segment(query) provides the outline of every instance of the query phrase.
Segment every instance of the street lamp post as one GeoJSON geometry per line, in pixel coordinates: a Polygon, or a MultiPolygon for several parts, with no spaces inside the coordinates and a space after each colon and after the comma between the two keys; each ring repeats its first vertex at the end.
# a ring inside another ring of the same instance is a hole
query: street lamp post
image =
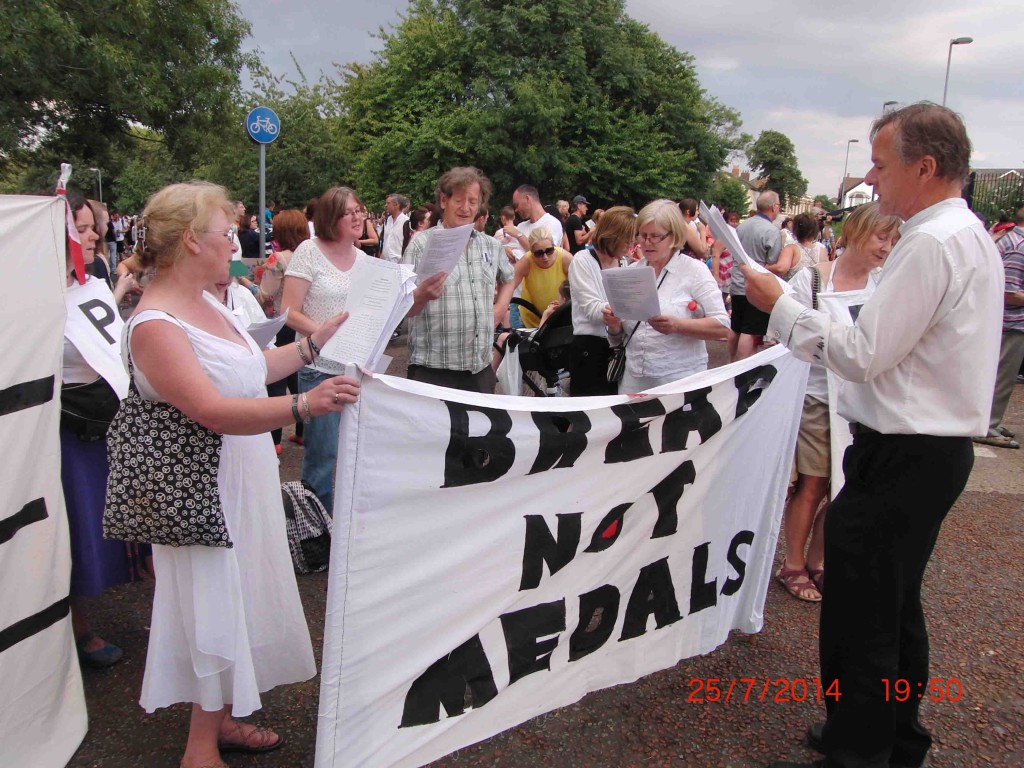
{"type": "Polygon", "coordinates": [[[859,139],[851,139],[847,141],[846,154],[846,159],[844,162],[844,167],[843,176],[840,189],[839,204],[840,211],[845,208],[845,184],[847,176],[848,160],[849,156],[850,146],[853,143],[859,143],[859,139]]]}
{"type": "Polygon", "coordinates": [[[973,38],[969,37],[958,37],[950,40],[948,50],[944,89],[943,93],[942,106],[946,106],[950,68],[952,47],[955,45],[963,45],[973,43],[973,38]]]}
{"type": "Polygon", "coordinates": [[[96,173],[98,178],[98,200],[101,204],[103,203],[102,186],[102,176],[100,168],[90,168],[90,170],[96,173]]]}
{"type": "Polygon", "coordinates": [[[889,113],[898,103],[897,101],[885,101],[883,104],[882,114],[883,116],[889,113]]]}

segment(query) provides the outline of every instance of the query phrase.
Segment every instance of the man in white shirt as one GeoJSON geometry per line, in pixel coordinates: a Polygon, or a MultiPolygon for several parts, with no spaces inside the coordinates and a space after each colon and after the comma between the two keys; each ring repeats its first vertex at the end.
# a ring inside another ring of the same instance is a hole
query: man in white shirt
{"type": "Polygon", "coordinates": [[[381,257],[389,261],[397,263],[402,260],[403,226],[409,217],[406,212],[409,206],[409,200],[404,196],[397,194],[390,194],[386,199],[385,205],[388,217],[385,221],[381,237],[382,248],[381,257]]]}
{"type": "MultiPolygon", "coordinates": [[[[920,700],[928,694],[928,641],[920,595],[922,578],[943,520],[965,486],[974,460],[970,437],[986,431],[1000,340],[1003,279],[999,258],[991,239],[960,197],[970,155],[970,143],[960,117],[946,108],[922,102],[885,115],[872,126],[872,167],[864,181],[875,186],[882,212],[904,218],[900,239],[884,266],[880,285],[851,328],[831,322],[827,314],[807,309],[782,293],[774,277],[744,269],[748,301],[770,314],[769,335],[787,346],[801,359],[821,362],[844,380],[838,394],[838,412],[850,421],[855,440],[844,456],[845,485],[828,510],[825,526],[825,577],[820,632],[821,685],[826,698],[827,722],[810,727],[808,741],[828,757],[811,765],[874,768],[922,765],[932,740],[917,718],[920,700]],[[899,680],[910,687],[905,702],[894,687],[899,680]]],[[[805,765],[780,761],[778,768],[805,765]]]]}
{"type": "Polygon", "coordinates": [[[545,227],[551,234],[553,243],[559,245],[568,251],[568,244],[563,242],[564,236],[562,223],[558,218],[546,212],[541,203],[537,189],[529,185],[522,185],[513,192],[513,206],[517,214],[524,220],[515,227],[506,227],[505,231],[515,237],[520,246],[526,251],[530,251],[529,235],[532,230],[538,227],[545,227]]]}

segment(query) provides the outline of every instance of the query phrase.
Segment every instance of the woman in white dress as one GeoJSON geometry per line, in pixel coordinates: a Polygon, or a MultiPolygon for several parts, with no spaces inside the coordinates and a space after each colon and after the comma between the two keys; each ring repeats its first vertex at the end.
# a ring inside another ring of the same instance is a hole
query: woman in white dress
{"type": "Polygon", "coordinates": [[[309,636],[293,573],[285,532],[277,462],[269,431],[292,421],[339,411],[358,397],[358,382],[345,377],[330,378],[301,396],[266,398],[265,382],[282,378],[310,361],[346,316],[335,315],[296,345],[261,351],[235,316],[202,290],[210,284],[227,281],[233,251],[232,209],[222,188],[204,183],[175,184],[153,195],[146,208],[142,260],[158,269],[126,329],[124,343],[139,391],[143,398],[168,402],[205,427],[223,435],[217,484],[233,548],[153,546],[157,577],[149,646],[140,704],[149,712],[180,702],[193,703],[189,736],[181,768],[222,768],[221,750],[268,751],[281,745],[280,735],[233,719],[249,715],[261,706],[259,693],[278,685],[309,679],[316,673],[309,636]]]}

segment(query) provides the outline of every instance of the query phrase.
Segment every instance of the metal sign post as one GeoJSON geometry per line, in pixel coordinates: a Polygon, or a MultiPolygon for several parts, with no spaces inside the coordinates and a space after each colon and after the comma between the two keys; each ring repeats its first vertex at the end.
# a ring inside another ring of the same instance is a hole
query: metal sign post
{"type": "Polygon", "coordinates": [[[250,111],[247,116],[245,122],[248,135],[259,144],[259,207],[257,216],[259,231],[259,258],[265,258],[266,252],[264,211],[265,211],[265,147],[279,136],[281,124],[280,119],[274,111],[268,107],[260,106],[250,111]]]}

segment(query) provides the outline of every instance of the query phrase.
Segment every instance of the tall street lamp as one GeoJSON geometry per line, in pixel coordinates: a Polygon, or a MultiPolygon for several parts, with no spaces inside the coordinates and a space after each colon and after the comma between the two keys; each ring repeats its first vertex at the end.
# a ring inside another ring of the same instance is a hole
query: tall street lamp
{"type": "Polygon", "coordinates": [[[102,176],[100,168],[90,168],[90,170],[96,173],[98,178],[98,200],[101,204],[103,203],[102,186],[102,176]]]}
{"type": "Polygon", "coordinates": [[[973,43],[973,37],[960,37],[949,40],[947,63],[943,96],[942,105],[945,106],[946,102],[948,87],[952,47],[955,45],[963,45],[973,43]]]}
{"type": "Polygon", "coordinates": [[[840,191],[839,202],[840,211],[845,208],[845,184],[847,176],[848,160],[849,156],[850,146],[853,143],[859,143],[859,139],[851,139],[847,141],[846,154],[846,159],[844,162],[844,168],[840,191]]]}

